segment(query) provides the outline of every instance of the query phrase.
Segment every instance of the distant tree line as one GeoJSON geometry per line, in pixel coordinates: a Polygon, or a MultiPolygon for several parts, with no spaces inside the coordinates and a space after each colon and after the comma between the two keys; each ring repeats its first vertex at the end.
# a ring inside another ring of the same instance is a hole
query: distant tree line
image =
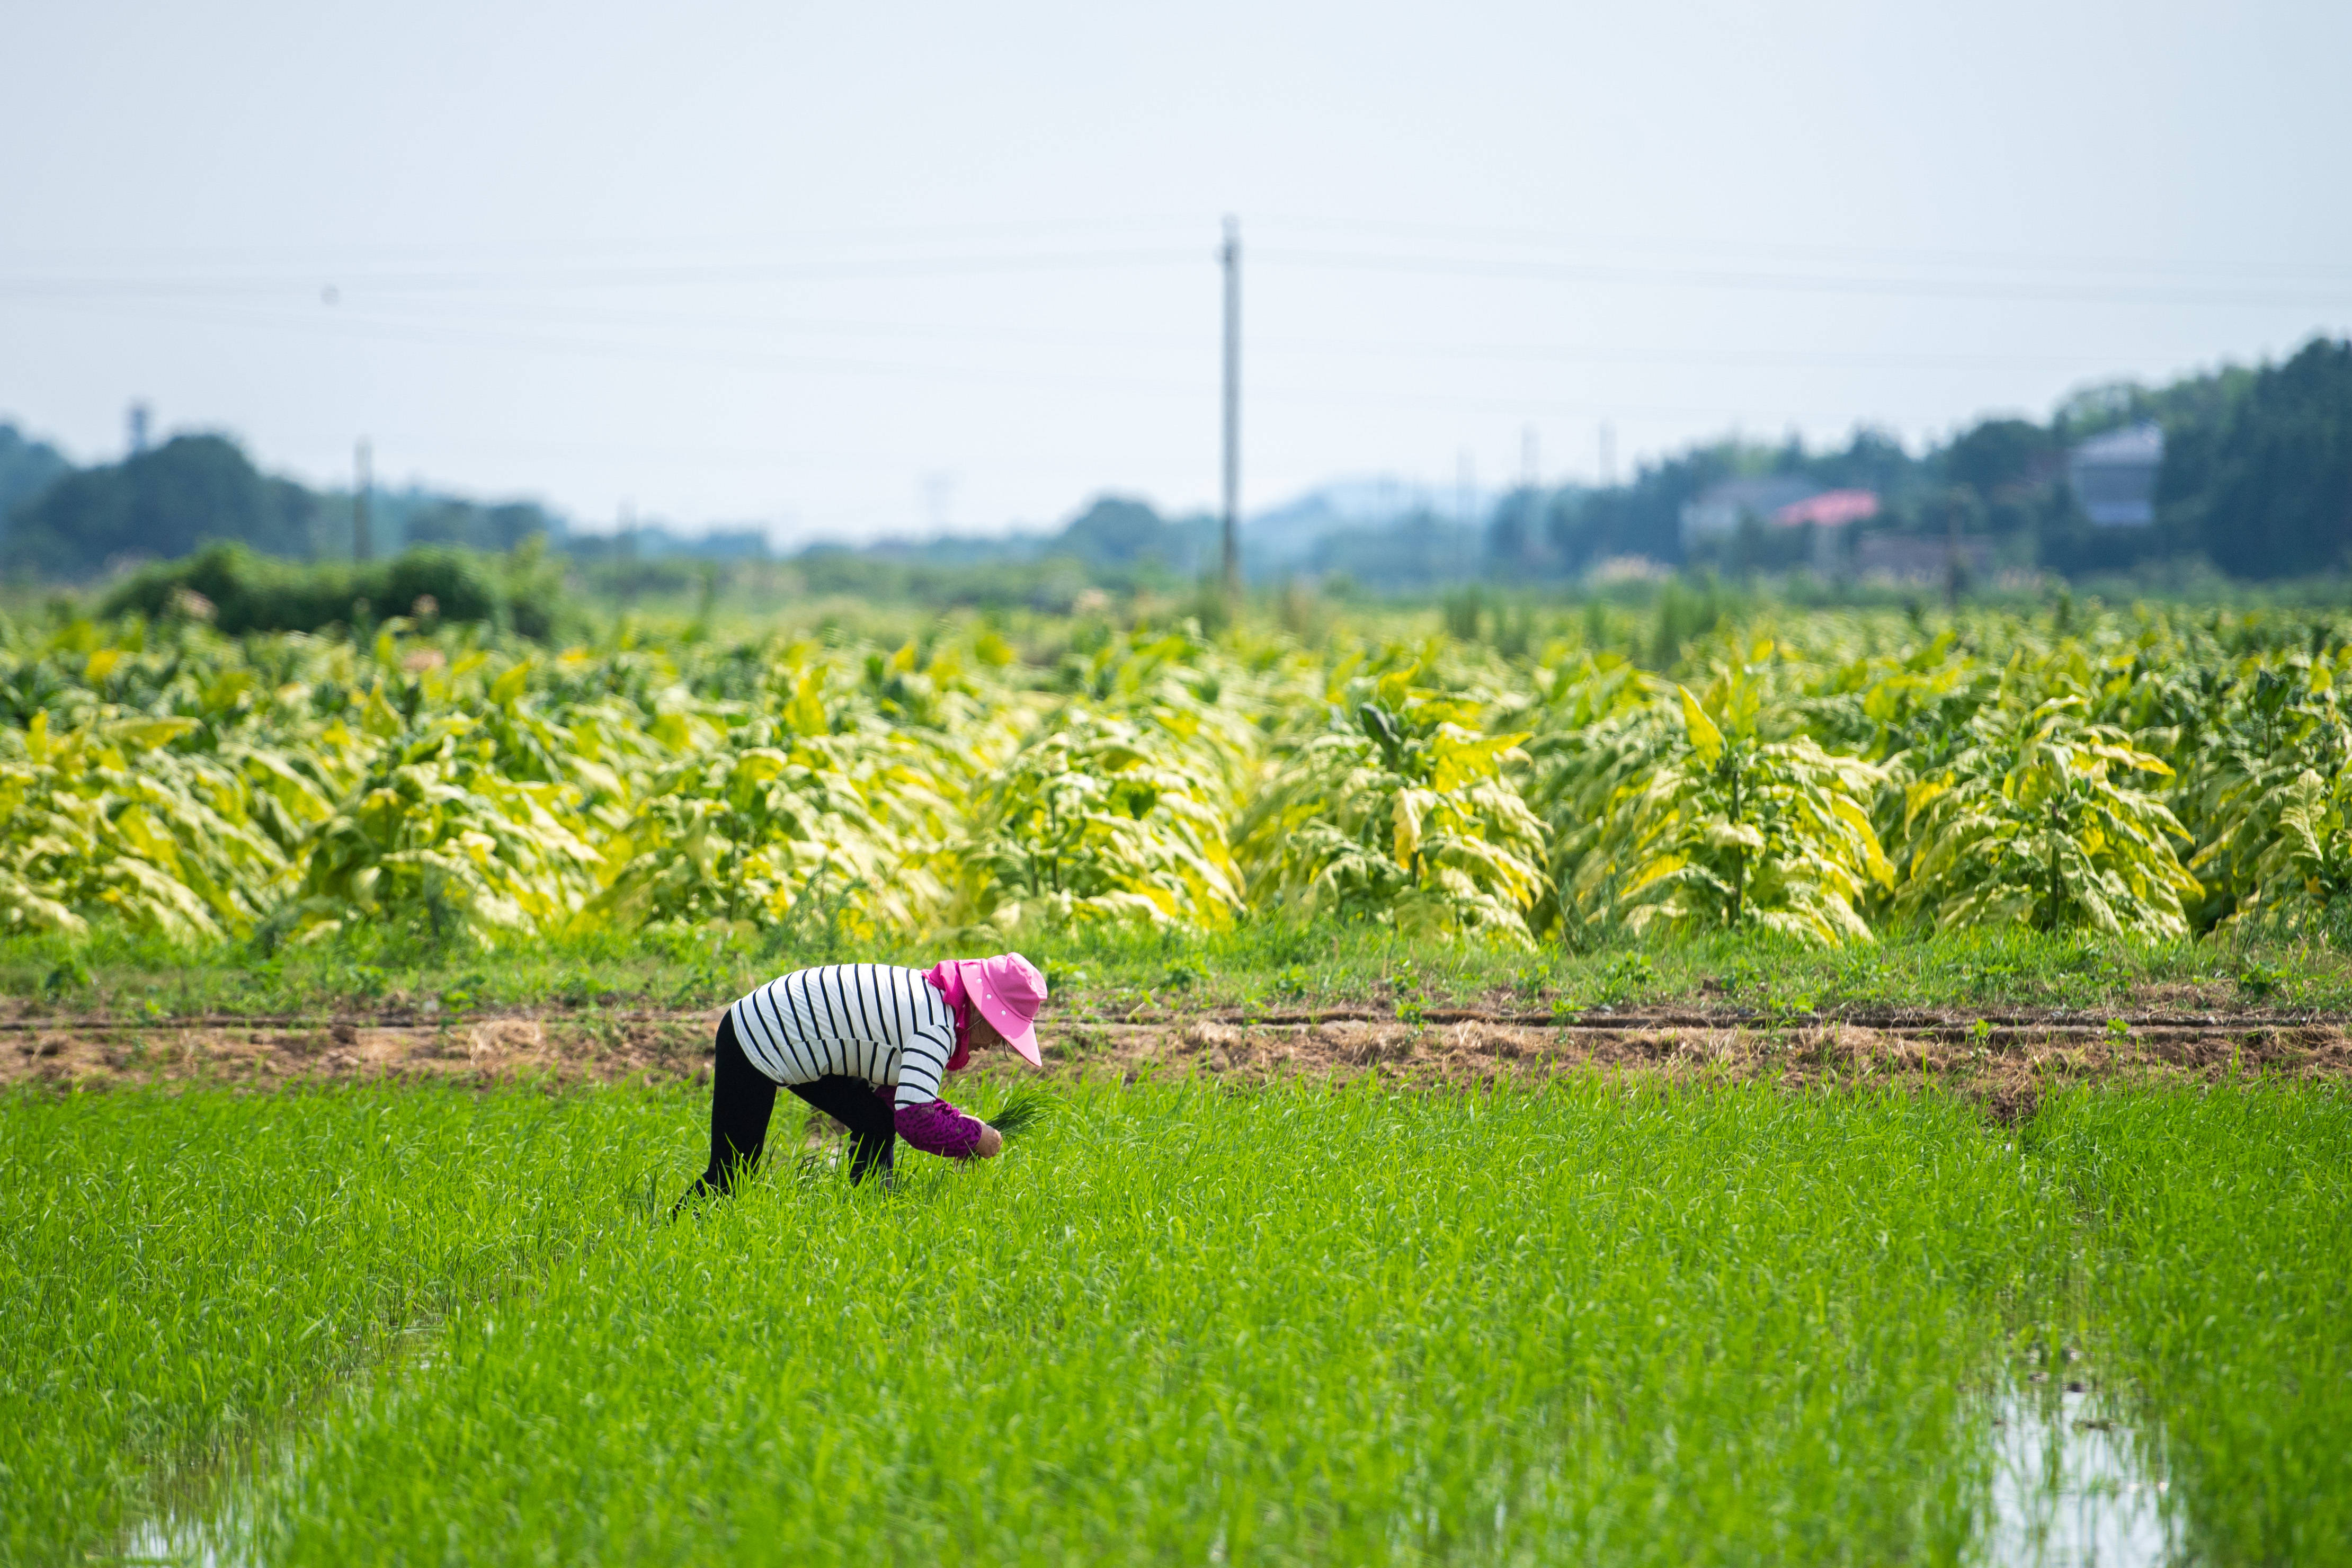
{"type": "MultiPolygon", "coordinates": [[[[1721,479],[1773,475],[1801,477],[1825,488],[1874,490],[1885,509],[1865,528],[1897,534],[1988,537],[2009,557],[2073,576],[2126,570],[2150,561],[2200,557],[2236,577],[2269,579],[2352,570],[2352,342],[2317,338],[2281,364],[2224,369],[2152,389],[2126,384],[2095,388],[2066,400],[2045,424],[2014,417],[1986,419],[1918,458],[1887,434],[1859,428],[1842,449],[1811,452],[1795,439],[1778,447],[1725,440],[1642,467],[1630,485],[1516,493],[1497,505],[1486,531],[1490,574],[1574,575],[1610,557],[1639,556],[1675,565],[1686,562],[1682,508],[1721,479]],[[2066,458],[2073,447],[2103,432],[2146,421],[2159,425],[2166,437],[2151,526],[2098,526],[2085,514],[2068,480],[2066,458]]],[[[1703,546],[1714,565],[1768,567],[1798,563],[1793,540],[1759,539],[1752,531],[1703,546]]]]}
{"type": "MultiPolygon", "coordinates": [[[[356,546],[356,502],[350,492],[314,490],[292,479],[263,474],[233,439],[212,434],[183,435],[113,463],[76,468],[52,447],[0,426],[0,570],[62,581],[86,580],[148,562],[181,560],[215,543],[236,544],[261,555],[296,561],[348,561],[356,546]]],[[[491,553],[510,553],[533,538],[584,560],[688,557],[731,559],[766,554],[764,536],[756,531],[719,532],[689,539],[652,524],[616,537],[573,533],[562,517],[532,501],[484,502],[409,489],[372,492],[366,500],[372,553],[385,558],[425,547],[459,548],[491,553]]]]}
{"type": "MultiPolygon", "coordinates": [[[[1863,532],[1982,541],[2003,561],[2076,576],[2128,570],[2150,562],[2201,560],[2241,578],[2271,579],[2352,570],[2352,342],[2316,338],[2283,363],[2218,370],[2153,389],[2127,384],[2095,388],[2066,400],[2049,419],[1989,418],[1917,457],[1889,434],[1864,427],[1835,450],[1719,440],[1644,465],[1626,485],[1520,490],[1502,499],[1483,520],[1419,515],[1339,531],[1318,542],[1308,570],[1397,591],[1481,576],[1509,582],[1574,578],[1613,557],[1742,570],[1821,564],[1802,530],[1752,528],[1686,546],[1683,508],[1723,479],[1780,476],[1876,493],[1882,508],[1863,532]],[[2067,454],[2085,438],[2147,421],[2166,436],[2150,525],[2095,525],[2068,482],[2067,454]]],[[[234,441],[214,435],[185,435],[114,464],[76,469],[52,448],[0,424],[0,571],[83,580],[142,562],[180,560],[215,542],[288,560],[335,561],[352,553],[353,498],[260,473],[234,441]]],[[[803,592],[960,603],[1062,605],[1087,590],[1187,587],[1217,567],[1219,525],[1205,515],[1170,519],[1132,497],[1103,496],[1053,534],[808,548],[785,564],[803,592]]],[[[685,585],[712,563],[768,555],[757,530],[685,538],[651,524],[615,534],[580,534],[535,502],[481,503],[411,489],[373,495],[369,514],[377,553],[433,545],[508,553],[536,536],[566,556],[591,590],[626,594],[685,585]]]]}
{"type": "MultiPolygon", "coordinates": [[[[1641,468],[1625,485],[1516,490],[1472,521],[1423,508],[1384,523],[1339,526],[1318,540],[1303,569],[1324,579],[1391,593],[1480,578],[1504,583],[1574,579],[1614,557],[1735,572],[1821,566],[1809,529],[1752,527],[1692,546],[1684,539],[1683,509],[1724,479],[1789,476],[1823,489],[1871,490],[1882,508],[1858,532],[1946,541],[1956,534],[1984,547],[1994,561],[2078,577],[2128,571],[2148,563],[2201,561],[2240,578],[2268,579],[2352,571],[2352,342],[2317,338],[2282,364],[2218,370],[2153,389],[2118,384],[2073,395],[2045,423],[2011,416],[1982,420],[1926,453],[1914,456],[1895,436],[1864,426],[1833,450],[1727,440],[1700,445],[1641,468]],[[2162,427],[2166,442],[2149,526],[2094,524],[2071,487],[2067,458],[2078,444],[2111,430],[2148,421],[2162,427]]],[[[1140,502],[1104,500],[1055,539],[1003,548],[1116,584],[1152,572],[1204,570],[1214,562],[1213,521],[1166,522],[1140,502]]],[[[893,568],[871,550],[834,552],[810,572],[845,583],[880,580],[893,568]]],[[[921,587],[922,567],[899,567],[898,584],[921,587]]]]}
{"type": "MultiPolygon", "coordinates": [[[[404,613],[418,596],[436,599],[446,619],[531,618],[530,608],[481,585],[454,564],[453,549],[509,556],[536,539],[568,562],[578,583],[596,597],[692,591],[718,563],[768,558],[761,531],[721,530],[689,537],[653,523],[608,533],[580,533],[537,502],[484,503],[412,489],[373,492],[367,510],[376,563],[353,564],[354,498],[262,473],[236,442],[217,435],[184,435],[115,463],[76,468],[53,448],[0,424],[0,569],[52,581],[85,581],[128,570],[131,574],[113,596],[121,607],[160,613],[174,604],[203,603],[226,628],[295,629],[404,613]],[[271,563],[296,562],[352,569],[289,574],[271,563]]],[[[784,576],[803,593],[1065,608],[1089,587],[1129,588],[1185,585],[1213,565],[1218,527],[1209,517],[1167,520],[1141,500],[1105,495],[1054,534],[808,548],[784,576]]]]}
{"type": "Polygon", "coordinates": [[[191,556],[141,567],[115,584],[101,605],[106,616],[137,612],[151,619],[202,619],[229,633],[290,631],[319,633],[339,626],[360,632],[396,616],[426,627],[440,622],[490,624],[540,639],[551,637],[576,609],[566,598],[561,573],[534,539],[501,557],[441,544],[415,544],[389,558],[366,562],[293,562],[260,554],[240,542],[211,542],[191,556]]]}
{"type": "Polygon", "coordinates": [[[1170,519],[1134,497],[1100,496],[1063,527],[1051,534],[1031,532],[999,538],[885,541],[856,547],[824,543],[803,550],[787,563],[796,588],[813,595],[915,600],[923,603],[998,608],[1019,606],[1066,612],[1091,590],[1176,592],[1189,589],[1217,566],[1221,531],[1215,519],[1203,515],[1170,519]]]}

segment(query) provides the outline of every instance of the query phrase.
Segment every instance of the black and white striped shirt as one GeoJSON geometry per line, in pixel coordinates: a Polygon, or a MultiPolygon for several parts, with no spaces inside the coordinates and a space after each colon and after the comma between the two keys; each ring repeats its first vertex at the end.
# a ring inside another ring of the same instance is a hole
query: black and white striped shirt
{"type": "Polygon", "coordinates": [[[831,1075],[860,1077],[876,1085],[895,1086],[895,1107],[919,1106],[938,1099],[940,1079],[954,1047],[955,1020],[945,998],[918,970],[875,964],[826,965],[795,971],[762,985],[731,1005],[737,1039],[751,1063],[782,1085],[803,1084],[831,1075]]]}

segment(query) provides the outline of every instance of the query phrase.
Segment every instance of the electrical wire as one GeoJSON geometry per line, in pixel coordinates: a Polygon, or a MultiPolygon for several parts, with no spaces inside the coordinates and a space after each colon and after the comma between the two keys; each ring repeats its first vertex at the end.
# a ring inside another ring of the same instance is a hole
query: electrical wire
{"type": "Polygon", "coordinates": [[[364,272],[341,279],[287,275],[172,279],[74,276],[0,277],[0,295],[58,297],[157,297],[307,293],[353,287],[394,292],[466,291],[510,287],[553,289],[794,280],[861,280],[936,277],[978,277],[1015,273],[1098,270],[1199,264],[1203,251],[1160,248],[1120,253],[1077,253],[950,258],[869,258],[849,262],[757,261],[730,263],[638,265],[543,269],[529,275],[477,269],[466,272],[364,272]]]}
{"type": "MultiPolygon", "coordinates": [[[[875,378],[974,388],[1033,387],[1198,401],[1214,397],[1213,350],[1204,332],[1031,329],[658,308],[661,291],[990,279],[1024,274],[1114,274],[1206,268],[1213,247],[1194,244],[1035,246],[1050,234],[1099,240],[1109,226],[1012,225],[746,238],[744,247],[794,246],[801,255],[720,255],[711,242],[572,247],[551,260],[425,262],[418,250],[374,250],[357,267],[348,247],[326,254],[315,271],[296,270],[274,249],[266,267],[132,268],[0,274],[0,305],[421,347],[688,365],[782,376],[875,378]],[[793,337],[898,344],[1094,351],[1140,348],[1198,349],[1204,370],[1197,379],[1045,367],[1032,361],[975,366],[801,352],[793,337]],[[702,329],[727,334],[722,343],[680,340],[702,329]],[[341,303],[322,311],[321,287],[341,303]],[[1021,247],[986,249],[998,237],[1021,247]]],[[[1254,228],[1245,263],[1284,281],[1351,272],[1509,284],[2202,309],[2337,310],[2352,301],[2352,271],[1823,246],[1649,240],[1376,223],[1351,226],[1286,220],[1293,232],[1341,232],[1444,241],[1423,249],[1282,243],[1283,222],[1254,228]],[[1608,247],[1677,257],[1668,263],[1594,257],[1608,247]],[[1747,265],[1694,264],[1705,256],[1746,258],[1747,265]]],[[[2089,355],[1547,342],[1456,342],[1272,335],[1249,342],[1259,366],[1328,359],[1779,370],[1814,368],[1948,370],[2112,363],[2089,355]]],[[[1818,424],[1849,417],[1780,407],[1450,393],[1441,389],[1320,384],[1279,374],[1250,383],[1253,406],[1428,409],[1515,416],[1818,424]]],[[[745,451],[743,463],[803,462],[786,454],[745,451]]]]}
{"type": "MultiPolygon", "coordinates": [[[[1109,391],[1197,401],[1214,385],[1212,374],[1193,382],[1088,373],[1059,374],[1025,369],[950,367],[539,336],[532,334],[267,316],[257,313],[179,311],[150,318],[207,324],[262,327],[304,334],[439,347],[482,348],[589,359],[685,364],[770,373],[813,373],[987,387],[1028,386],[1109,391]]],[[[1280,405],[1444,409],[1451,411],[1674,418],[1727,418],[1780,424],[1843,419],[1844,413],[1724,403],[1669,405],[1520,396],[1504,397],[1293,384],[1278,381],[1253,383],[1251,399],[1280,405]]]]}
{"type": "MultiPolygon", "coordinates": [[[[1788,368],[1819,367],[1942,370],[2017,365],[2082,366],[2109,363],[2103,355],[1814,350],[1811,349],[1685,350],[1630,345],[1464,342],[1291,336],[1276,332],[1252,338],[1253,352],[1349,357],[1489,360],[1508,362],[1788,368]]],[[[1098,329],[1066,331],[981,329],[902,321],[877,322],[832,318],[764,316],[743,312],[681,311],[534,302],[520,304],[436,300],[426,307],[439,313],[495,313],[499,320],[660,329],[707,327],[738,338],[750,331],[996,346],[1102,348],[1108,346],[1199,348],[1202,333],[1098,329]]],[[[340,305],[339,312],[352,316],[380,315],[426,302],[395,299],[340,305]]]]}
{"type": "Polygon", "coordinates": [[[1931,268],[1970,267],[2000,270],[2069,271],[2199,278],[2315,279],[2338,282],[2352,279],[2352,265],[2225,260],[2174,261],[2140,257],[2077,255],[1802,242],[1728,241],[1696,237],[1643,236],[1538,228],[1511,228],[1386,220],[1335,220],[1291,216],[1272,219],[1275,225],[1326,233],[1374,234],[1456,244],[1469,240],[1525,249],[1598,248],[1664,255],[1752,256],[1825,261],[1865,261],[1931,268]]]}
{"type": "MultiPolygon", "coordinates": [[[[1253,265],[1609,286],[2140,305],[2336,309],[2352,300],[2352,271],[2337,268],[2263,276],[2303,279],[2294,289],[2186,287],[2128,280],[2138,276],[2235,276],[2161,263],[2101,263],[1979,256],[1961,263],[1921,258],[1917,253],[1820,247],[1746,247],[1747,255],[1908,258],[1909,272],[1709,267],[1550,256],[1491,256],[1319,248],[1253,243],[1246,252],[1253,265]],[[2076,269],[2093,266],[2125,278],[2033,279],[2006,273],[2076,269]],[[1946,275],[1957,265],[2004,274],[2000,276],[1946,275]]],[[[331,287],[388,294],[432,294],[664,288],[791,281],[866,281],[1197,266],[1208,257],[1208,247],[1171,246],[1040,252],[656,261],[583,265],[575,261],[453,269],[336,269],[331,287]]],[[[278,273],[189,276],[69,274],[0,275],[0,296],[178,297],[317,292],[319,276],[278,273]]]]}
{"type": "Polygon", "coordinates": [[[1567,282],[1638,287],[1974,300],[2028,300],[2083,304],[2257,307],[2333,310],[2352,307],[2352,281],[2332,294],[2257,292],[2106,284],[2088,284],[1672,268],[1550,260],[1511,260],[1260,247],[1250,253],[1255,263],[1319,269],[1567,282]]]}

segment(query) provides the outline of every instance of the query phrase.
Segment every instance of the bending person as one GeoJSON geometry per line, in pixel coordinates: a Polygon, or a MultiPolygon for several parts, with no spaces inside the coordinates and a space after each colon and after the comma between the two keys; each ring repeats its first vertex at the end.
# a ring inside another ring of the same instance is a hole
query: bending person
{"type": "Polygon", "coordinates": [[[946,961],[927,971],[876,964],[829,965],[793,971],[754,990],[730,1006],[717,1029],[709,1163],[681,1201],[707,1193],[727,1194],[759,1162],[779,1085],[849,1128],[851,1180],[891,1170],[896,1140],[948,1158],[993,1157],[1003,1147],[999,1131],[940,1098],[941,1078],[966,1066],[971,1051],[1007,1044],[1033,1066],[1042,1066],[1033,1022],[1047,993],[1043,976],[1023,956],[1011,952],[982,960],[946,961]]]}

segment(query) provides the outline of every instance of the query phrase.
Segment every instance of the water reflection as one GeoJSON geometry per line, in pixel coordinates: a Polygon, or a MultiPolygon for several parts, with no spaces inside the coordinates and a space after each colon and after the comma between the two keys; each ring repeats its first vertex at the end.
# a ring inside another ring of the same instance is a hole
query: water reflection
{"type": "Polygon", "coordinates": [[[2181,1548],[2176,1516],[2165,1507],[2167,1488],[2151,1446],[2137,1436],[2099,1396],[2077,1384],[2055,1392],[2033,1385],[2009,1390],[1995,1403],[1991,1433],[1994,1465],[1990,1527],[1985,1540],[1984,1561],[1997,1568],[2152,1568],[2176,1561],[2181,1548]]]}
{"type": "Polygon", "coordinates": [[[199,1527],[181,1519],[170,1516],[142,1523],[127,1541],[120,1562],[128,1565],[142,1565],[146,1568],[243,1568],[249,1559],[238,1553],[226,1553],[199,1527]]]}
{"type": "MultiPolygon", "coordinates": [[[[1990,1434],[1993,1468],[1989,1526],[1980,1542],[1980,1560],[1990,1568],[2165,1568],[2182,1557],[2178,1510],[2166,1508],[2168,1489],[2154,1447],[2121,1421],[2110,1402],[2077,1384],[2059,1389],[2032,1384],[2005,1389],[1991,1405],[1990,1434]]],[[[246,1487],[231,1487],[223,1506],[208,1518],[168,1512],[140,1526],[125,1542],[121,1562],[164,1568],[247,1568],[254,1563],[254,1495],[246,1487]]],[[[280,1464],[297,1463],[289,1447],[278,1456],[280,1464]]]]}

